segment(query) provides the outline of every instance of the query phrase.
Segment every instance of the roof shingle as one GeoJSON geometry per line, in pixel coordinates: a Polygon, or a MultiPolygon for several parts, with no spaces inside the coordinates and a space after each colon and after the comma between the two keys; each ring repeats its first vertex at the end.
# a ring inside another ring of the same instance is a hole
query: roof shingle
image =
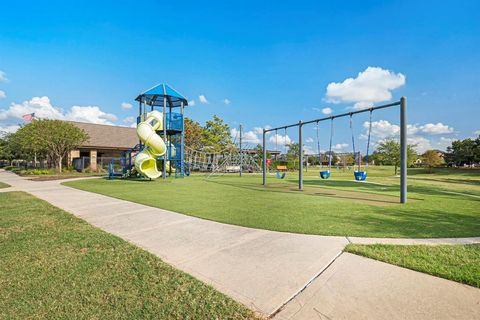
{"type": "Polygon", "coordinates": [[[86,148],[86,147],[122,149],[129,149],[135,146],[139,142],[136,133],[136,128],[87,123],[68,121],[86,132],[89,136],[89,140],[84,143],[80,146],[86,148]]]}

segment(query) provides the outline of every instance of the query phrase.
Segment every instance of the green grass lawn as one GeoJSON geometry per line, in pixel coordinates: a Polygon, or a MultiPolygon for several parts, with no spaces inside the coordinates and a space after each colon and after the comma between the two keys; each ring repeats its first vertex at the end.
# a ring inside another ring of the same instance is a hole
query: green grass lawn
{"type": "Polygon", "coordinates": [[[345,251],[392,264],[440,277],[459,282],[480,288],[480,245],[450,245],[428,246],[417,245],[413,246],[389,245],[361,245],[351,244],[346,247],[345,251]]]}
{"type": "Polygon", "coordinates": [[[1,182],[0,183],[0,188],[6,188],[11,186],[5,183],[1,182]]]}
{"type": "Polygon", "coordinates": [[[150,181],[116,180],[99,179],[74,181],[63,183],[69,186],[216,221],[255,228],[311,234],[383,237],[462,237],[480,236],[480,171],[470,170],[452,170],[429,173],[422,169],[410,170],[409,196],[412,201],[405,205],[398,204],[399,177],[393,177],[393,167],[370,167],[368,183],[353,182],[353,172],[333,171],[331,180],[318,179],[318,170],[310,168],[305,175],[305,192],[296,191],[296,174],[289,171],[285,180],[276,179],[272,176],[268,176],[268,188],[261,185],[261,175],[223,176],[206,179],[203,174],[181,179],[173,179],[150,181]]]}
{"type": "Polygon", "coordinates": [[[7,319],[155,319],[253,319],[253,313],[245,307],[190,276],[168,265],[153,255],[99,229],[41,200],[22,192],[0,193],[0,319],[7,319]]]}

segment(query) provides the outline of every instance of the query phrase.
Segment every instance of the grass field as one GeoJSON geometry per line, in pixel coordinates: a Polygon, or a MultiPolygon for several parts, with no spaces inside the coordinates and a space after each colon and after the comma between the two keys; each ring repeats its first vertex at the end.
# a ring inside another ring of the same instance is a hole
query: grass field
{"type": "Polygon", "coordinates": [[[5,183],[1,182],[0,183],[0,188],[6,188],[11,186],[5,183]]]}
{"type": "Polygon", "coordinates": [[[393,167],[370,167],[368,183],[353,182],[353,172],[333,171],[331,180],[318,179],[318,170],[310,169],[305,175],[305,192],[297,191],[296,173],[288,173],[284,181],[269,175],[267,188],[261,186],[261,175],[231,176],[212,177],[208,179],[203,175],[192,176],[184,179],[173,179],[149,181],[115,180],[99,179],[64,182],[69,186],[216,221],[250,227],[281,231],[312,234],[384,237],[464,237],[480,235],[480,170],[443,169],[428,173],[422,169],[409,170],[409,203],[405,205],[398,204],[398,192],[399,178],[393,176],[393,167]]]}
{"type": "Polygon", "coordinates": [[[192,277],[170,266],[151,254],[94,227],[79,219],[28,194],[20,192],[0,193],[0,319],[204,319],[250,319],[254,316],[248,309],[192,277]]]}
{"type": "Polygon", "coordinates": [[[480,287],[480,245],[452,245],[430,246],[374,245],[357,245],[351,244],[346,247],[345,251],[371,258],[410,269],[426,273],[473,286],[480,287]]]}

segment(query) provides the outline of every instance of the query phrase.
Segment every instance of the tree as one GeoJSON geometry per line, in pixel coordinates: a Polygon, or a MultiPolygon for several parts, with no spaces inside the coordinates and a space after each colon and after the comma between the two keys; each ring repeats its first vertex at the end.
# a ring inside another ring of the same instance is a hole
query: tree
{"type": "MultiPolygon", "coordinates": [[[[388,165],[393,165],[395,168],[395,175],[397,175],[398,167],[400,164],[400,143],[392,139],[389,139],[379,143],[377,150],[372,155],[374,159],[378,161],[379,164],[388,165]]],[[[411,166],[414,162],[416,157],[416,153],[414,149],[414,145],[407,145],[407,166],[411,166]]]]}
{"type": "Polygon", "coordinates": [[[287,157],[290,159],[298,159],[300,152],[300,147],[298,143],[292,142],[288,145],[287,157]]]}
{"type": "Polygon", "coordinates": [[[10,147],[9,139],[10,135],[11,134],[0,134],[0,159],[3,160],[12,160],[14,156],[10,147]]]}
{"type": "Polygon", "coordinates": [[[438,151],[432,150],[428,150],[422,155],[422,159],[424,163],[430,170],[430,172],[433,167],[437,167],[444,163],[444,160],[441,156],[438,151]]]}
{"type": "Polygon", "coordinates": [[[202,148],[202,143],[203,127],[197,122],[196,122],[189,118],[185,117],[184,122],[184,140],[185,146],[192,148],[197,150],[202,148]]]}
{"type": "Polygon", "coordinates": [[[205,148],[209,148],[210,150],[215,152],[219,152],[227,148],[233,148],[234,146],[232,142],[231,137],[229,125],[225,123],[222,119],[215,115],[214,115],[212,120],[207,121],[202,134],[202,143],[205,148]]]}
{"type": "Polygon", "coordinates": [[[447,148],[447,162],[460,166],[467,164],[469,165],[480,162],[480,135],[475,139],[467,138],[469,139],[459,140],[453,141],[451,146],[447,148]]]}
{"type": "Polygon", "coordinates": [[[35,120],[19,129],[13,136],[13,143],[27,154],[33,154],[45,156],[54,164],[58,172],[62,172],[62,164],[63,160],[71,150],[76,148],[88,139],[88,135],[81,129],[70,123],[58,120],[35,120]]]}
{"type": "Polygon", "coordinates": [[[297,161],[299,157],[300,151],[300,146],[298,143],[292,142],[289,145],[288,143],[287,160],[287,165],[288,167],[288,162],[291,161],[293,162],[293,166],[292,167],[293,169],[297,169],[297,161]]]}

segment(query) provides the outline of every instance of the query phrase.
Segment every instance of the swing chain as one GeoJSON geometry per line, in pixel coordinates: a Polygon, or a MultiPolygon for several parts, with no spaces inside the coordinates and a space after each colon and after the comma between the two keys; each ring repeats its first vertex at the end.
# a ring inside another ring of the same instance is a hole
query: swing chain
{"type": "Polygon", "coordinates": [[[367,143],[366,158],[366,166],[368,169],[369,159],[369,150],[371,138],[372,124],[372,115],[373,111],[374,110],[370,109],[369,118],[369,127],[367,143]]]}
{"type": "MultiPolygon", "coordinates": [[[[355,167],[357,163],[356,156],[355,140],[354,136],[353,125],[353,115],[354,114],[350,113],[350,126],[352,137],[353,156],[354,160],[354,170],[355,172],[355,167]]],[[[358,171],[362,170],[361,169],[361,165],[359,160],[358,162],[358,171]]]]}
{"type": "Polygon", "coordinates": [[[331,169],[331,165],[333,156],[332,155],[332,143],[334,131],[333,120],[334,119],[332,116],[331,121],[330,135],[329,150],[329,172],[331,169]]]}
{"type": "Polygon", "coordinates": [[[318,158],[320,166],[322,169],[321,152],[320,147],[320,143],[319,126],[319,121],[317,121],[316,124],[316,130],[317,142],[317,146],[318,158]]]}
{"type": "Polygon", "coordinates": [[[278,144],[278,136],[277,129],[275,129],[275,159],[277,162],[277,158],[278,144]]]}

